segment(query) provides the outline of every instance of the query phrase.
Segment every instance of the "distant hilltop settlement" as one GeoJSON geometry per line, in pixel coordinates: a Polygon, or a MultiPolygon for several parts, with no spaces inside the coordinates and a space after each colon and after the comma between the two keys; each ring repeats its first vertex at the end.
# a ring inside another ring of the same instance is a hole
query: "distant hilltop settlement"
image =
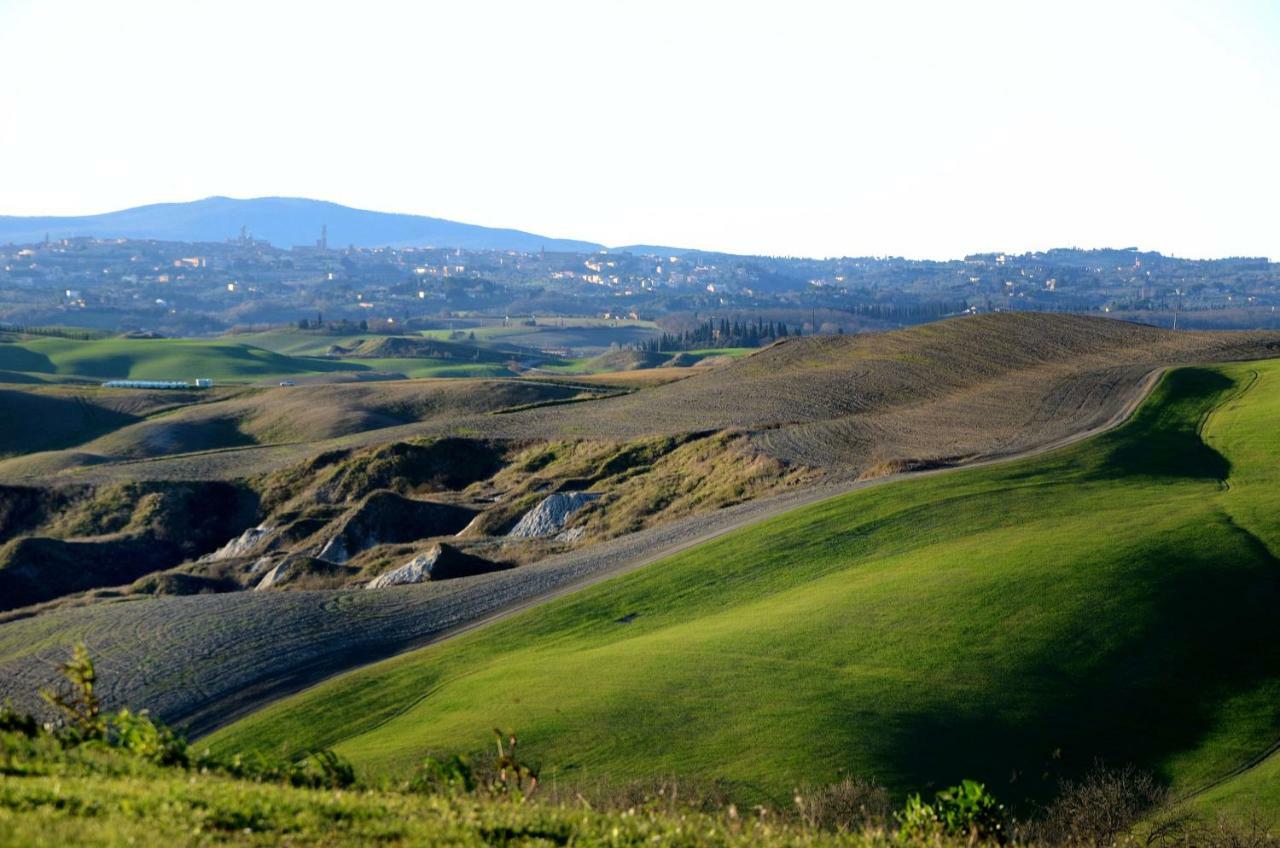
{"type": "Polygon", "coordinates": [[[105,382],[101,385],[106,388],[155,389],[204,389],[213,387],[213,380],[208,378],[199,378],[192,381],[163,381],[141,380],[113,380],[105,382]]]}

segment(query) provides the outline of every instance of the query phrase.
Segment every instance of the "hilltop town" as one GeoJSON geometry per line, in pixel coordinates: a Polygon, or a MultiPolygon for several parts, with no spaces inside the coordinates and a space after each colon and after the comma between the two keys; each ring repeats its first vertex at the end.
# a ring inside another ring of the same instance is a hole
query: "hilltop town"
{"type": "Polygon", "coordinates": [[[0,321],[12,325],[53,325],[190,335],[301,321],[348,321],[373,329],[422,328],[450,319],[558,315],[658,319],[675,330],[711,315],[765,315],[818,333],[888,328],[964,312],[1003,311],[1091,312],[1158,325],[1204,328],[1280,328],[1280,264],[1260,258],[1185,260],[1133,248],[1094,250],[1061,249],[1018,255],[984,252],[945,262],[883,257],[809,259],[640,248],[589,252],[346,247],[334,246],[322,229],[313,245],[276,246],[244,230],[220,243],[74,237],[0,247],[0,321]]]}

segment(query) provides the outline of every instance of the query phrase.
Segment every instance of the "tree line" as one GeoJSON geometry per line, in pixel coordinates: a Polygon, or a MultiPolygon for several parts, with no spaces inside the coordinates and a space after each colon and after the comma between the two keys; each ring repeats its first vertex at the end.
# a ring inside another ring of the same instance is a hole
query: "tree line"
{"type": "Polygon", "coordinates": [[[24,335],[52,337],[83,341],[94,340],[104,338],[107,334],[99,330],[72,328],[55,326],[34,326],[0,323],[0,332],[4,332],[24,335]]]}
{"type": "Polygon", "coordinates": [[[306,331],[311,330],[317,330],[332,333],[340,333],[353,332],[357,330],[364,332],[370,331],[367,319],[362,319],[356,323],[345,318],[337,322],[324,322],[322,314],[318,314],[316,320],[310,320],[306,318],[299,319],[296,323],[297,329],[306,331]]]}
{"type": "Polygon", "coordinates": [[[757,347],[765,343],[792,335],[801,335],[800,327],[789,328],[785,322],[766,321],[759,317],[756,322],[722,319],[709,319],[681,332],[664,332],[659,336],[642,343],[642,349],[654,352],[666,352],[692,350],[713,347],[757,347]]]}

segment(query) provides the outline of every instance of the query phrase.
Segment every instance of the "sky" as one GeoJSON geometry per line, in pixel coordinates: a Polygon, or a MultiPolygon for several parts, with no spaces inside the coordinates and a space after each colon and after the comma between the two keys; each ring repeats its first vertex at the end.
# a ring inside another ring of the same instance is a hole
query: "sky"
{"type": "Polygon", "coordinates": [[[213,195],[310,197],[384,211],[415,213],[617,245],[643,243],[773,255],[951,257],[991,250],[1137,246],[1186,257],[1280,254],[1280,0],[857,2],[662,0],[388,2],[0,0],[0,214],[82,214],[213,195]]]}

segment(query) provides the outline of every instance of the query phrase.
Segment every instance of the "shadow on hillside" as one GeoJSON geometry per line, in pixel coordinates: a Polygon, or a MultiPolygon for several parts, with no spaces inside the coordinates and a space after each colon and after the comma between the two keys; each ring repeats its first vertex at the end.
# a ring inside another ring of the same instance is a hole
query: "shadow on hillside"
{"type": "MultiPolygon", "coordinates": [[[[121,353],[107,353],[105,350],[92,356],[79,359],[69,364],[64,361],[67,370],[63,373],[73,373],[80,376],[103,380],[130,378],[137,363],[137,356],[121,353]]],[[[172,376],[165,375],[156,379],[188,379],[185,375],[177,374],[172,376]]]]}
{"type": "Polygon", "coordinates": [[[1151,399],[1137,412],[1129,425],[1108,435],[1105,439],[1113,445],[1103,462],[1089,475],[1095,479],[1116,479],[1133,476],[1150,476],[1226,480],[1230,471],[1230,461],[1202,440],[1199,425],[1205,415],[1225,400],[1236,383],[1216,370],[1200,368],[1182,368],[1169,373],[1151,399]]]}
{"type": "Polygon", "coordinates": [[[212,551],[254,524],[260,506],[257,493],[242,484],[217,481],[190,483],[138,483],[103,495],[95,505],[101,507],[101,526],[82,528],[82,537],[19,536],[0,546],[0,611],[8,611],[80,591],[128,583],[148,573],[168,569],[212,551]],[[122,515],[119,506],[129,511],[122,515]]]}
{"type": "Polygon", "coordinates": [[[0,344],[0,369],[21,372],[44,373],[52,374],[56,372],[56,367],[47,355],[28,349],[17,344],[0,344]]]}
{"type": "Polygon", "coordinates": [[[140,420],[137,416],[85,402],[75,397],[0,389],[0,455],[14,455],[36,451],[61,449],[78,445],[99,435],[125,426],[140,420]]]}
{"type": "MultiPolygon", "coordinates": [[[[1117,595],[1133,595],[1132,586],[1148,587],[1121,620],[1104,618],[1108,611],[1092,611],[1058,639],[1000,669],[975,703],[940,702],[931,710],[901,716],[873,741],[875,759],[904,780],[900,790],[913,791],[970,777],[988,782],[999,796],[1015,803],[1050,798],[1060,778],[1080,775],[1099,759],[1113,766],[1132,763],[1168,781],[1175,756],[1196,750],[1213,732],[1221,733],[1221,707],[1233,697],[1266,690],[1265,703],[1275,703],[1280,677],[1280,563],[1261,542],[1222,513],[1205,512],[1198,526],[1187,525],[1127,568],[1109,573],[1117,595]]],[[[1254,724],[1264,738],[1234,740],[1263,749],[1280,731],[1280,710],[1274,709],[1254,724]]],[[[867,746],[867,738],[852,734],[841,743],[854,748],[867,746]]],[[[1216,766],[1227,769],[1235,764],[1227,754],[1216,766]]]]}
{"type": "Polygon", "coordinates": [[[241,430],[237,420],[229,416],[220,416],[191,421],[175,420],[168,418],[143,422],[128,430],[122,430],[105,443],[96,443],[116,457],[153,457],[254,445],[260,442],[241,430]]]}
{"type": "Polygon", "coordinates": [[[22,384],[33,385],[40,385],[45,383],[45,381],[29,373],[13,371],[0,370],[0,383],[22,384]]]}

